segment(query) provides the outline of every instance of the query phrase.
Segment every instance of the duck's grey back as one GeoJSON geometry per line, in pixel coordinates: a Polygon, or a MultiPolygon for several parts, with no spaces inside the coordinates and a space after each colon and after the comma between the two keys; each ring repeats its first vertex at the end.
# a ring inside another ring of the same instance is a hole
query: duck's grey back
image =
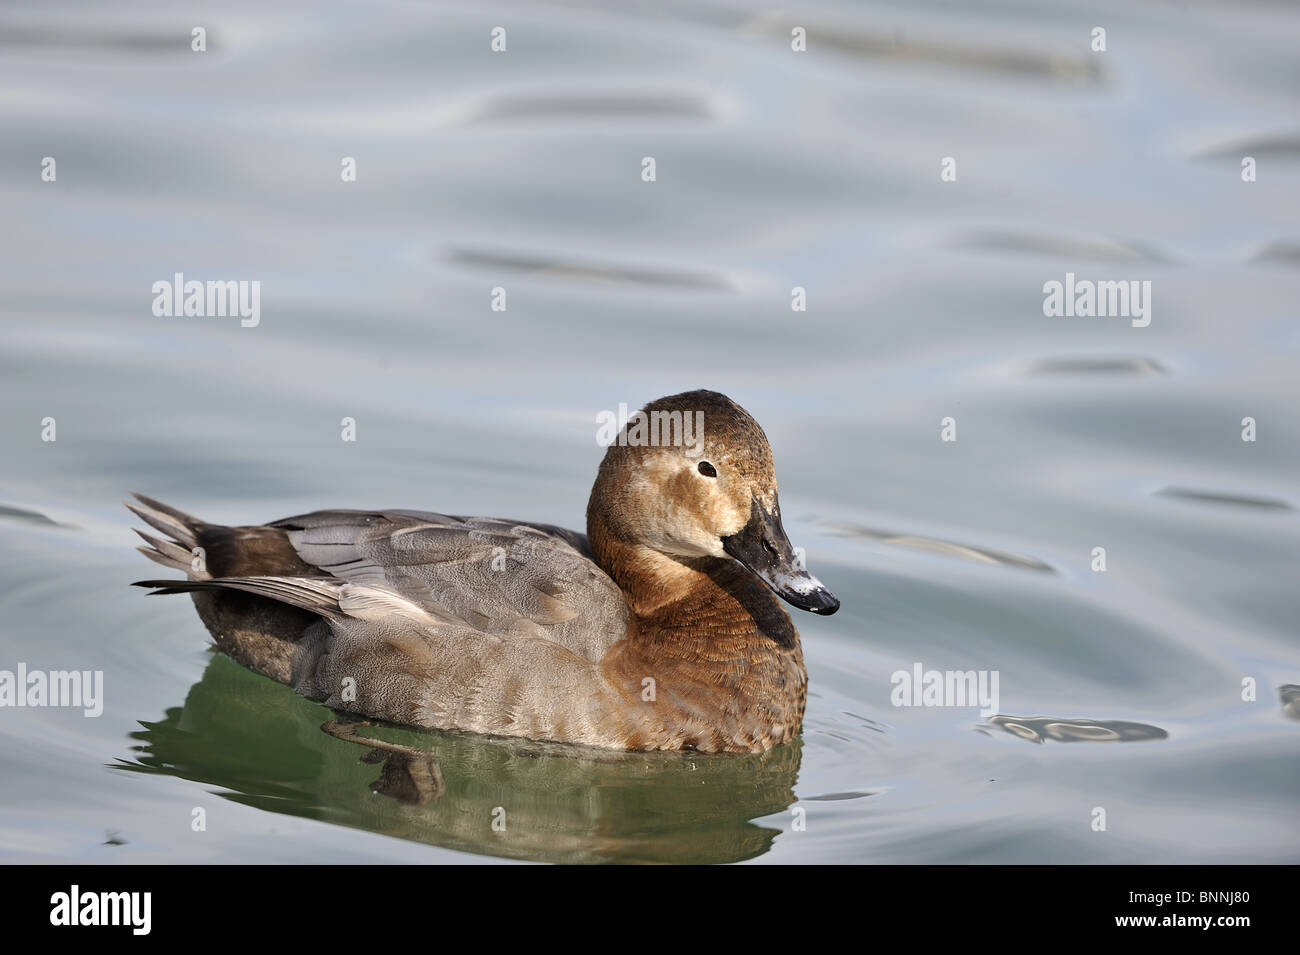
{"type": "Polygon", "coordinates": [[[598,663],[608,648],[626,635],[630,611],[617,585],[591,560],[585,535],[550,526],[490,518],[468,518],[408,510],[360,511],[332,509],[275,521],[271,526],[283,528],[301,560],[347,582],[367,585],[396,593],[439,621],[491,635],[536,637],[556,643],[592,663],[598,663]]]}

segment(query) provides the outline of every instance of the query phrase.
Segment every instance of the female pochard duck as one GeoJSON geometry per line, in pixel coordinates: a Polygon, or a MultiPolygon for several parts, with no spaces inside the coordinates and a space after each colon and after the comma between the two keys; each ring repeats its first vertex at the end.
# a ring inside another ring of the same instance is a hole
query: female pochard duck
{"type": "Polygon", "coordinates": [[[642,410],[648,419],[654,412],[703,413],[703,445],[645,445],[622,436],[607,449],[590,496],[586,536],[549,525],[408,511],[324,510],[263,525],[232,527],[209,524],[144,496],[128,507],[171,540],[139,532],[150,546],[139,549],[158,563],[188,572],[189,580],[140,581],[160,593],[190,592],[219,649],[235,660],[337,710],[410,725],[632,750],[759,752],[790,739],[800,730],[808,683],[798,634],[777,596],[801,609],[830,615],[840,603],[802,564],[782,528],[771,450],[760,426],[741,407],[717,392],[695,391],[659,399],[642,410]]]}

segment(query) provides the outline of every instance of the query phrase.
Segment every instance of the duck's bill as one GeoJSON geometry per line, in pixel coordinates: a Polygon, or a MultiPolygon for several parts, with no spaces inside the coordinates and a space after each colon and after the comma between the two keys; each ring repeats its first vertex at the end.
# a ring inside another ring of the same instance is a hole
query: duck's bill
{"type": "Polygon", "coordinates": [[[759,578],[776,594],[795,607],[823,615],[834,614],[839,608],[840,602],[818,579],[807,572],[785,533],[777,509],[769,513],[755,500],[752,505],[751,518],[741,531],[722,540],[724,550],[759,578]]]}

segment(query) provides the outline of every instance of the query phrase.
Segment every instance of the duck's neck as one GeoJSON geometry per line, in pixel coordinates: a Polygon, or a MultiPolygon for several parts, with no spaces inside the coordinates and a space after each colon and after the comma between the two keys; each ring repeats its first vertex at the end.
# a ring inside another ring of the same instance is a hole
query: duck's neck
{"type": "Polygon", "coordinates": [[[770,590],[732,559],[710,557],[680,561],[647,547],[622,541],[610,533],[599,516],[589,516],[588,536],[596,562],[621,588],[637,621],[637,639],[661,644],[661,651],[677,656],[703,655],[714,658],[721,647],[747,645],[752,652],[799,652],[799,636],[782,604],[770,590]]]}
{"type": "Polygon", "coordinates": [[[626,639],[604,656],[600,667],[615,689],[645,709],[645,717],[638,723],[639,745],[649,748],[758,752],[791,739],[799,732],[806,700],[807,680],[798,633],[775,595],[734,561],[712,558],[683,563],[646,548],[626,543],[605,532],[599,521],[589,519],[589,538],[596,561],[622,589],[635,616],[626,639]],[[654,686],[654,695],[647,698],[645,686],[654,686]]]}

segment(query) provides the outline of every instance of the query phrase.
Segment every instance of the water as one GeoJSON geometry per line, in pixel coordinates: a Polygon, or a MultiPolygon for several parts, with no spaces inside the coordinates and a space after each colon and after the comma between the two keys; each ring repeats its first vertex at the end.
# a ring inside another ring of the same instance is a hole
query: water
{"type": "Polygon", "coordinates": [[[1297,405],[1300,13],[1274,4],[855,3],[803,4],[791,15],[710,3],[224,5],[221,11],[53,3],[0,11],[1,403],[0,668],[103,670],[106,702],[99,719],[68,709],[0,709],[0,849],[8,860],[105,862],[589,860],[975,862],[1300,862],[1300,733],[1293,686],[1300,683],[1297,405]],[[697,386],[728,392],[763,423],[774,446],[788,531],[844,605],[832,619],[799,614],[813,690],[802,740],[762,757],[618,756],[386,728],[321,730],[333,714],[212,654],[190,603],[129,588],[158,570],[136,554],[123,496],[137,489],[217,522],[247,523],[329,506],[402,506],[580,525],[596,463],[595,414],[697,386]],[[1044,318],[1042,285],[1069,272],[1083,279],[1152,281],[1152,321],[1044,318]],[[173,276],[261,281],[261,320],[154,317],[151,284],[173,276]],[[891,673],[913,667],[998,671],[1000,711],[891,706],[891,673]],[[809,52],[789,50],[790,25],[808,28],[809,52]],[[508,53],[490,53],[489,30],[506,25],[508,53]],[[208,52],[189,51],[191,27],[208,27],[208,52]],[[807,288],[808,312],[790,311],[791,287],[807,288]],[[1257,158],[1258,182],[1241,181],[1241,156],[1257,158]],[[1095,25],[1107,28],[1108,52],[1088,49],[1095,25]],[[357,159],[357,182],[339,181],[343,156],[357,159]],[[57,181],[40,181],[42,157],[57,159],[57,181]],[[342,418],[357,420],[358,441],[340,441],[342,418]],[[494,286],[507,288],[508,310],[489,309],[494,286]],[[656,158],[656,182],[640,181],[642,157],[656,158]],[[939,181],[945,156],[957,159],[957,181],[939,181]],[[1257,420],[1258,441],[1240,440],[1245,416],[1257,420]],[[1106,573],[1091,570],[1093,547],[1106,548],[1106,573]],[[949,415],[959,440],[939,441],[949,415]]]}

